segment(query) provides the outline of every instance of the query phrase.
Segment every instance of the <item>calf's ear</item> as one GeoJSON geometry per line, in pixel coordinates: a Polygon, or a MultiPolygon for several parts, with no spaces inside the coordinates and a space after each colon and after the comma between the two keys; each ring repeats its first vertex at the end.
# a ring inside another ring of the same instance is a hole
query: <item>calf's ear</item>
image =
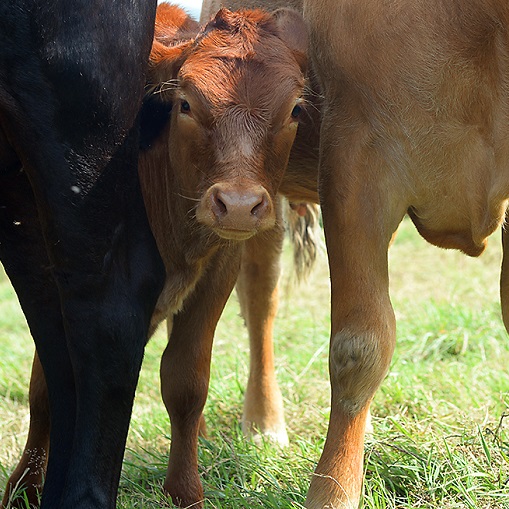
{"type": "Polygon", "coordinates": [[[297,11],[286,8],[282,8],[277,10],[273,13],[278,29],[279,38],[292,50],[297,61],[303,71],[305,71],[307,66],[308,38],[307,28],[304,19],[297,11]]]}
{"type": "Polygon", "coordinates": [[[173,46],[168,46],[154,39],[149,59],[148,73],[147,78],[147,94],[156,93],[161,93],[161,100],[165,100],[165,97],[171,96],[172,82],[176,78],[180,68],[184,62],[188,52],[192,45],[192,41],[188,41],[182,42],[173,46]]]}
{"type": "Polygon", "coordinates": [[[174,5],[163,2],[158,5],[156,15],[154,30],[154,38],[163,44],[168,46],[172,46],[180,40],[188,39],[190,34],[196,34],[200,28],[199,23],[189,16],[184,9],[174,5]]]}
{"type": "MultiPolygon", "coordinates": [[[[178,72],[187,55],[187,51],[191,46],[191,42],[199,31],[200,25],[194,20],[180,7],[166,3],[162,3],[157,7],[153,46],[150,54],[147,87],[149,93],[157,90],[164,95],[164,90],[171,90],[171,80],[176,78],[178,72]]],[[[159,98],[164,100],[164,96],[159,98]]]]}
{"type": "Polygon", "coordinates": [[[186,57],[187,51],[191,44],[190,41],[172,46],[168,46],[154,39],[149,62],[145,95],[140,113],[140,150],[148,150],[156,139],[160,136],[170,119],[173,97],[174,86],[172,82],[177,76],[179,70],[186,57]]]}

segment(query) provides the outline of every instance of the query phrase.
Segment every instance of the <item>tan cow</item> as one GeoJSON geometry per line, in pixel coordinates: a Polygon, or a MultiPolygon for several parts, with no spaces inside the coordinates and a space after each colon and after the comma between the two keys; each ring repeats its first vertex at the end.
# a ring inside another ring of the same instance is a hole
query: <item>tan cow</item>
{"type": "MultiPolygon", "coordinates": [[[[332,405],[328,436],[305,505],[310,509],[357,508],[362,485],[364,428],[369,405],[388,368],[395,344],[395,320],[388,292],[387,250],[392,235],[407,212],[423,237],[439,247],[459,249],[473,257],[483,253],[487,237],[503,223],[509,196],[509,3],[505,0],[306,0],[302,1],[225,1],[227,7],[302,5],[309,28],[312,63],[324,96],[320,151],[319,187],[332,281],[332,323],[330,353],[332,405]]],[[[509,258],[506,252],[502,266],[501,291],[504,322],[509,326],[509,258]]],[[[205,10],[217,8],[216,0],[205,0],[205,10]]],[[[504,231],[504,249],[509,242],[504,231]]]]}

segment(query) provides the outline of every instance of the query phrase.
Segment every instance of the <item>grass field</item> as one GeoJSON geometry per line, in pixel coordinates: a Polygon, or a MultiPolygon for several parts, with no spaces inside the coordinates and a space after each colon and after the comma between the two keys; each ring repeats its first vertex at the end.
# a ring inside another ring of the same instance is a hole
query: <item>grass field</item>
{"type": "MultiPolygon", "coordinates": [[[[498,289],[500,259],[499,234],[494,235],[486,253],[476,261],[457,253],[431,247],[418,237],[410,222],[404,222],[391,252],[391,293],[398,322],[398,339],[392,366],[372,405],[374,434],[367,439],[364,508],[509,509],[509,340],[501,322],[498,289]]],[[[239,425],[248,367],[247,339],[235,297],[230,300],[216,334],[210,392],[206,410],[209,438],[200,442],[201,472],[209,508],[300,508],[304,502],[309,480],[321,450],[327,426],[330,396],[327,363],[329,328],[329,289],[325,255],[306,285],[291,285],[291,253],[287,251],[282,287],[283,295],[276,327],[277,372],[283,394],[291,445],[283,450],[268,444],[258,446],[242,438],[239,425]]],[[[169,440],[169,423],[159,396],[158,361],[165,345],[165,331],[163,326],[148,345],[136,399],[117,505],[123,509],[173,507],[161,494],[169,440]]],[[[9,282],[1,274],[0,283],[0,484],[4,484],[24,445],[28,423],[27,390],[33,345],[9,282]]]]}

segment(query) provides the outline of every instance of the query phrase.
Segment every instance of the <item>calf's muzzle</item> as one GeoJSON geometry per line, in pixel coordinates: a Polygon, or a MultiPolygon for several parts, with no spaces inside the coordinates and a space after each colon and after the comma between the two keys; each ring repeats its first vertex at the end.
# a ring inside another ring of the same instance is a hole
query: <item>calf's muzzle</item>
{"type": "Polygon", "coordinates": [[[221,237],[233,240],[244,240],[275,225],[275,213],[271,197],[265,188],[258,184],[234,184],[226,183],[216,183],[207,190],[200,201],[197,211],[197,218],[198,222],[210,228],[221,237]]]}

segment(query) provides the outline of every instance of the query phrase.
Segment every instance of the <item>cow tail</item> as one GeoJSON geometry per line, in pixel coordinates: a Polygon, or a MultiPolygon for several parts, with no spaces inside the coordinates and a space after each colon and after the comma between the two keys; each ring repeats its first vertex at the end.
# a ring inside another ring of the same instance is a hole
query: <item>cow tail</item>
{"type": "Polygon", "coordinates": [[[288,233],[293,250],[294,266],[298,282],[304,281],[312,271],[318,255],[324,244],[321,231],[320,220],[320,206],[308,203],[306,206],[306,213],[302,216],[293,210],[288,203],[286,217],[288,233]]]}

